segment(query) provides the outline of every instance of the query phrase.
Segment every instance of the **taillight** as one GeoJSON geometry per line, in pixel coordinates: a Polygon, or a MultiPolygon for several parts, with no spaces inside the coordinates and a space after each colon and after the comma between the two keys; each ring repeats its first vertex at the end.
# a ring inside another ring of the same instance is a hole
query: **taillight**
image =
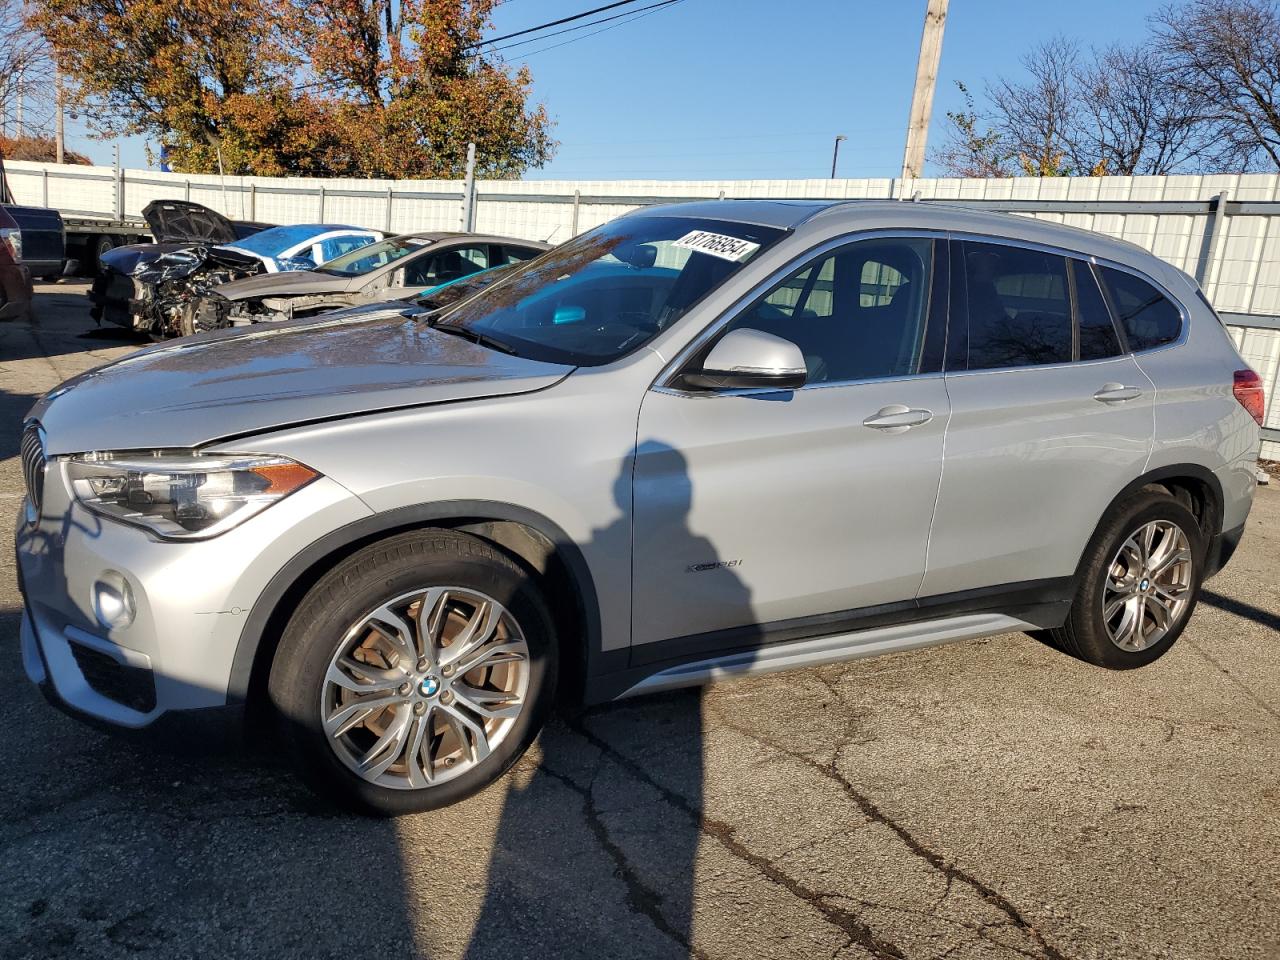
{"type": "Polygon", "coordinates": [[[1265,397],[1261,377],[1251,369],[1235,370],[1233,390],[1235,398],[1256,421],[1261,426],[1264,420],[1265,397]]]}
{"type": "Polygon", "coordinates": [[[6,247],[12,258],[16,263],[22,261],[22,238],[20,229],[14,228],[0,228],[0,244],[6,247]]]}

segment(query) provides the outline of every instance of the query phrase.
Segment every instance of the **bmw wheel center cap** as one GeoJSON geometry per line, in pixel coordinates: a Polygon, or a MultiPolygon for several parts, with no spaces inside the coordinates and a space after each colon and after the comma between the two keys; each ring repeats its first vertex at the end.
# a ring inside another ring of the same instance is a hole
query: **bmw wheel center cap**
{"type": "Polygon", "coordinates": [[[422,679],[419,684],[419,691],[422,696],[431,697],[435,695],[440,689],[440,682],[438,678],[434,676],[429,676],[422,679]]]}

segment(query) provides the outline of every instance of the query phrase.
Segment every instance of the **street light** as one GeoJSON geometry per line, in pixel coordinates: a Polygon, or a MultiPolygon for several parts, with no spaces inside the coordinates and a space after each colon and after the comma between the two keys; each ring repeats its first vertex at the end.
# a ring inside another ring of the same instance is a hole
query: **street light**
{"type": "Polygon", "coordinates": [[[831,173],[831,178],[835,180],[840,143],[848,139],[846,135],[837,135],[835,138],[833,153],[831,173]]]}

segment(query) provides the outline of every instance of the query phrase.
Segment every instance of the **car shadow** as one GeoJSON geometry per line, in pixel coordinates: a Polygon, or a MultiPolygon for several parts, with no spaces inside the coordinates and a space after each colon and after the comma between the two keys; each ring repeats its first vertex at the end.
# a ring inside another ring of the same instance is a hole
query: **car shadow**
{"type": "MultiPolygon", "coordinates": [[[[606,705],[561,718],[543,733],[538,746],[540,756],[508,790],[491,851],[488,888],[466,956],[475,960],[510,957],[515,943],[523,956],[596,959],[625,942],[628,954],[647,957],[688,956],[694,952],[694,882],[702,825],[704,769],[703,691],[689,689],[606,705]]],[[[633,528],[632,477],[636,455],[660,459],[664,467],[662,541],[673,564],[707,563],[686,595],[666,598],[674,606],[695,602],[694,594],[715,597],[727,626],[753,624],[750,589],[731,568],[718,566],[715,545],[687,525],[694,492],[683,455],[668,445],[650,439],[622,464],[614,487],[619,516],[610,526],[596,531],[593,538],[604,545],[652,535],[655,531],[633,528]]],[[[647,611],[633,609],[633,626],[647,611]]]]}
{"type": "MultiPolygon", "coordinates": [[[[504,779],[456,806],[392,821],[352,815],[311,794],[293,774],[274,737],[256,732],[247,750],[193,733],[163,742],[104,733],[60,716],[31,689],[15,654],[0,662],[0,682],[20,693],[0,702],[0,803],[8,813],[0,828],[0,859],[19,867],[0,879],[0,954],[17,957],[118,956],[149,950],[165,955],[350,957],[370,954],[370,922],[374,922],[379,956],[684,957],[693,954],[696,866],[703,831],[704,731],[701,690],[681,690],[584,710],[561,709],[529,753],[504,779]],[[121,884],[122,871],[146,882],[121,884]]],[[[714,558],[713,545],[686,527],[692,492],[686,477],[669,491],[688,556],[714,558]]],[[[631,530],[631,458],[619,467],[617,519],[594,534],[609,543],[631,530]]],[[[733,601],[728,613],[750,622],[750,590],[728,568],[700,576],[723,578],[716,593],[733,601]]],[[[21,613],[0,611],[0,644],[16,654],[21,613]]]]}

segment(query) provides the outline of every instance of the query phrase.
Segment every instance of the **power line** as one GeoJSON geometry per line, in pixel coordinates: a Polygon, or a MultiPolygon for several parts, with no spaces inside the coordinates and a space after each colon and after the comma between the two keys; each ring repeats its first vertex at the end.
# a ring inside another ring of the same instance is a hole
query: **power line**
{"type": "Polygon", "coordinates": [[[645,8],[650,12],[632,11],[629,19],[599,29],[586,34],[568,39],[521,55],[524,59],[551,50],[583,40],[618,27],[630,24],[658,12],[660,8],[664,8],[685,2],[685,0],[666,0],[666,2],[657,4],[652,8],[645,8]]]}
{"type": "Polygon", "coordinates": [[[623,6],[638,2],[640,0],[617,0],[615,2],[577,14],[528,28],[509,34],[478,42],[472,48],[492,44],[567,23],[623,6]]]}
{"type": "Polygon", "coordinates": [[[628,11],[603,18],[585,24],[581,24],[550,33],[494,48],[487,52],[494,53],[531,43],[539,42],[545,39],[580,30],[644,12],[679,2],[681,0],[660,0],[662,1],[632,11],[628,11]]]}

